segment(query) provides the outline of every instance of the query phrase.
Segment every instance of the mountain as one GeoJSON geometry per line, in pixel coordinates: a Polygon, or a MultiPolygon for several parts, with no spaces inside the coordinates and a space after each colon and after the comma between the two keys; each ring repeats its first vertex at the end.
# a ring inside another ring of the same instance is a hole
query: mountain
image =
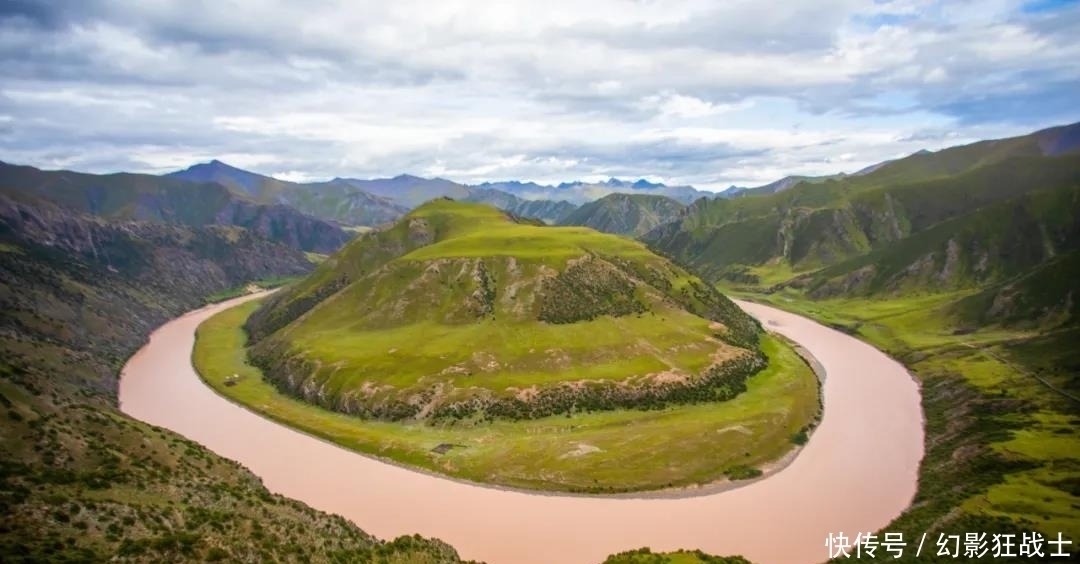
{"type": "Polygon", "coordinates": [[[1079,124],[1010,139],[984,142],[930,153],[920,153],[886,164],[868,174],[810,184],[804,182],[788,190],[767,196],[697,201],[678,222],[656,228],[642,237],[656,250],[696,269],[711,279],[745,279],[746,269],[766,265],[782,265],[796,272],[814,270],[866,254],[952,218],[1041,189],[1072,186],[1080,180],[1080,147],[1067,144],[1079,124]],[[1044,155],[1042,146],[1052,149],[1044,155]]]}
{"type": "Polygon", "coordinates": [[[269,298],[249,319],[250,358],[281,390],[327,408],[369,418],[444,421],[475,417],[527,419],[580,410],[602,410],[730,399],[745,389],[745,381],[767,363],[758,347],[759,325],[723,295],[635,241],[578,227],[552,227],[521,219],[486,205],[439,199],[418,207],[389,229],[363,234],[321,265],[310,277],[269,298]]]}
{"type": "Polygon", "coordinates": [[[431,199],[446,197],[460,200],[490,203],[515,214],[540,218],[553,223],[577,206],[612,193],[630,193],[664,195],[684,203],[715,194],[685,186],[670,186],[641,179],[633,182],[613,178],[598,183],[568,182],[554,186],[508,181],[468,186],[440,178],[425,178],[404,174],[391,178],[363,179],[338,177],[328,182],[296,183],[280,180],[234,167],[214,159],[165,176],[197,182],[216,182],[239,194],[247,195],[256,202],[289,205],[306,214],[348,225],[373,226],[394,221],[407,211],[431,199]]]}
{"type": "Polygon", "coordinates": [[[557,223],[563,218],[575,210],[577,206],[566,201],[536,200],[526,200],[504,191],[486,188],[471,187],[465,201],[486,203],[519,216],[524,217],[534,217],[550,224],[557,223]]]}
{"type": "Polygon", "coordinates": [[[277,199],[278,195],[294,187],[293,183],[258,174],[232,166],[216,159],[206,163],[200,163],[183,170],[169,173],[164,176],[202,183],[217,183],[227,187],[240,194],[245,194],[255,199],[273,201],[277,199]]]}
{"type": "Polygon", "coordinates": [[[377,196],[358,188],[351,183],[340,179],[331,182],[299,183],[284,181],[237,168],[217,160],[206,163],[200,163],[183,170],[170,173],[164,176],[202,183],[214,182],[222,185],[239,194],[245,194],[258,203],[288,205],[307,215],[351,226],[374,226],[394,221],[407,211],[408,207],[389,198],[377,196]]]}
{"type": "Polygon", "coordinates": [[[352,186],[370,194],[386,198],[406,208],[413,208],[429,200],[442,197],[449,197],[457,199],[465,199],[469,194],[469,190],[466,186],[447,180],[439,178],[429,179],[403,174],[392,178],[372,179],[368,180],[347,178],[337,178],[333,182],[352,186]]]}
{"type": "Polygon", "coordinates": [[[562,183],[556,186],[542,185],[533,182],[523,183],[515,181],[501,182],[485,182],[475,187],[504,191],[529,200],[565,200],[576,205],[581,205],[613,193],[631,193],[667,196],[682,203],[687,204],[703,197],[710,198],[716,196],[713,192],[698,190],[690,186],[669,186],[659,183],[652,183],[643,179],[632,182],[611,178],[607,181],[590,183],[578,181],[562,183]]]}
{"type": "Polygon", "coordinates": [[[565,225],[576,225],[588,227],[604,232],[637,237],[663,224],[676,220],[685,208],[683,204],[669,197],[656,195],[614,193],[592,202],[585,204],[562,219],[558,224],[565,225]]]}
{"type": "Polygon", "coordinates": [[[45,171],[30,167],[0,163],[0,193],[14,199],[44,199],[75,212],[93,215],[107,219],[149,221],[191,226],[228,225],[249,228],[261,235],[297,249],[329,254],[351,237],[337,225],[305,215],[287,206],[278,204],[258,204],[218,183],[195,183],[176,178],[124,173],[103,175],[86,174],[68,171],[45,171]]]}
{"type": "Polygon", "coordinates": [[[262,561],[288,561],[300,553],[307,562],[366,561],[378,553],[413,561],[459,563],[454,551],[443,543],[421,539],[387,543],[373,538],[343,519],[315,511],[301,503],[270,493],[253,473],[175,434],[126,417],[116,406],[119,368],[145,341],[156,325],[202,304],[209,294],[265,277],[301,274],[312,269],[302,253],[240,228],[110,220],[84,215],[45,201],[16,200],[0,194],[0,362],[0,407],[6,413],[0,421],[0,525],[0,549],[4,562],[101,562],[110,560],[187,562],[238,561],[257,553],[262,561]]]}
{"type": "MultiPolygon", "coordinates": [[[[931,226],[867,254],[822,269],[789,282],[793,286],[805,288],[812,297],[890,295],[922,291],[937,292],[984,287],[984,297],[974,299],[989,304],[980,314],[980,321],[1019,319],[1018,310],[1025,310],[1029,317],[1037,313],[1031,304],[1039,301],[1038,295],[1052,287],[1050,273],[1059,271],[1063,274],[1075,267],[1074,255],[1080,251],[1080,187],[1079,183],[1036,191],[981,207],[960,216],[935,223],[931,226]]],[[[1039,316],[1054,314],[1055,307],[1047,307],[1039,316]]],[[[1067,298],[1062,303],[1073,302],[1075,298],[1067,298]]]]}
{"type": "Polygon", "coordinates": [[[836,175],[822,176],[787,176],[781,179],[765,185],[749,188],[733,187],[722,193],[726,197],[732,197],[753,196],[773,194],[785,191],[803,182],[812,183],[823,182],[830,179],[843,178],[845,174],[841,173],[836,175]]]}

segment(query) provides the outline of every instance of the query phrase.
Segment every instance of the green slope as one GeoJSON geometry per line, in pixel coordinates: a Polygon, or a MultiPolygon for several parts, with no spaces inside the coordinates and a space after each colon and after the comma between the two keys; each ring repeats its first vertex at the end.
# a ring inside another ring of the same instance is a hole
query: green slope
{"type": "Polygon", "coordinates": [[[1035,190],[1080,184],[1080,157],[1074,144],[1058,142],[1080,129],[1080,124],[1017,138],[981,143],[908,157],[887,164],[869,174],[800,185],[775,195],[699,201],[692,205],[681,220],[658,227],[642,237],[651,247],[713,280],[747,281],[760,266],[780,266],[796,272],[808,271],[856,257],[944,221],[1035,190]]]}
{"type": "Polygon", "coordinates": [[[559,225],[573,225],[589,227],[602,232],[636,237],[644,234],[661,225],[675,220],[686,206],[669,197],[655,195],[615,193],[583,205],[560,220],[559,225]]]}
{"type": "MultiPolygon", "coordinates": [[[[858,296],[906,293],[918,291],[942,291],[981,287],[1001,283],[1026,274],[1062,253],[1070,253],[1080,249],[1080,185],[1035,192],[981,208],[962,216],[938,223],[870,253],[820,270],[791,282],[817,297],[836,295],[858,296]]],[[[1047,287],[1048,293],[1065,296],[1058,288],[1047,287]]]]}
{"type": "Polygon", "coordinates": [[[728,399],[745,389],[744,379],[764,366],[756,347],[760,327],[722,295],[636,242],[578,227],[545,227],[521,221],[485,205],[436,200],[417,208],[391,229],[364,235],[328,260],[308,279],[276,297],[252,317],[248,327],[256,342],[251,357],[281,388],[332,409],[378,418],[458,418],[472,415],[536,418],[578,409],[603,409],[728,399]]]}

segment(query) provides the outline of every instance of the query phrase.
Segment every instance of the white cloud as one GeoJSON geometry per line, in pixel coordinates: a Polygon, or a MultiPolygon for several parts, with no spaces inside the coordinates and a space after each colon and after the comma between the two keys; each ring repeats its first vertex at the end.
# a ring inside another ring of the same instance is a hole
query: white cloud
{"type": "Polygon", "coordinates": [[[0,13],[0,106],[0,159],[97,171],[134,169],[157,172],[213,157],[294,179],[390,175],[406,172],[443,176],[466,182],[512,178],[553,181],[621,175],[714,187],[767,182],[787,174],[822,174],[851,170],[899,155],[982,137],[1008,135],[1080,118],[1070,94],[1080,87],[1080,38],[1062,22],[1080,22],[1080,7],[1051,14],[1024,14],[1018,1],[975,0],[962,3],[907,0],[871,3],[837,0],[809,3],[601,0],[394,2],[203,2],[117,2],[42,3],[55,14],[44,23],[0,13]]]}

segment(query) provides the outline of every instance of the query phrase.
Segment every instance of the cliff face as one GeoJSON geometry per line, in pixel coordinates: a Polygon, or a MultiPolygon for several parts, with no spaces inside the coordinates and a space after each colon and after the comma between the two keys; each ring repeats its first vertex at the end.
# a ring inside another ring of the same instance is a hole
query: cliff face
{"type": "Polygon", "coordinates": [[[228,225],[247,228],[266,238],[300,250],[327,253],[334,251],[350,239],[350,234],[335,224],[306,215],[284,205],[260,204],[235,193],[218,183],[196,183],[173,178],[136,174],[93,175],[64,171],[44,171],[31,167],[0,163],[0,193],[14,200],[27,201],[44,200],[77,213],[92,215],[106,219],[148,221],[191,226],[228,225]]]}
{"type": "MultiPolygon", "coordinates": [[[[0,196],[0,241],[5,250],[0,256],[5,291],[0,300],[5,315],[0,326],[9,334],[63,344],[66,349],[97,353],[118,361],[154,327],[177,314],[202,304],[205,296],[257,279],[306,273],[313,267],[302,252],[267,240],[245,229],[221,226],[190,227],[146,222],[112,222],[78,214],[44,202],[33,205],[0,196]]],[[[86,384],[111,398],[115,392],[115,375],[109,370],[86,384]]]]}

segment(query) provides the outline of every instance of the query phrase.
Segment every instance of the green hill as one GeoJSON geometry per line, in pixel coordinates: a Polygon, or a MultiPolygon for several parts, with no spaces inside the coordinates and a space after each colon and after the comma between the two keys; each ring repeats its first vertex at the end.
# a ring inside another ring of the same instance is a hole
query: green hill
{"type": "MultiPolygon", "coordinates": [[[[790,283],[805,288],[815,297],[895,294],[916,291],[945,291],[987,287],[1023,276],[1059,255],[1080,250],[1080,184],[1034,192],[977,209],[965,215],[937,223],[870,253],[817,271],[790,283]]],[[[915,218],[923,218],[931,214],[923,213],[915,218]]]]}
{"type": "Polygon", "coordinates": [[[560,220],[559,225],[573,225],[589,227],[602,232],[637,237],[661,225],[675,220],[686,206],[672,198],[656,195],[614,193],[583,205],[560,220]]]}
{"type": "Polygon", "coordinates": [[[576,227],[547,227],[521,221],[491,207],[442,199],[424,204],[390,229],[363,235],[320,266],[312,276],[272,298],[247,322],[254,344],[250,358],[282,389],[328,408],[376,418],[459,418],[474,415],[531,418],[584,409],[595,410],[729,399],[745,388],[745,379],[765,365],[757,346],[760,326],[725,297],[637,242],[576,227]]]}

